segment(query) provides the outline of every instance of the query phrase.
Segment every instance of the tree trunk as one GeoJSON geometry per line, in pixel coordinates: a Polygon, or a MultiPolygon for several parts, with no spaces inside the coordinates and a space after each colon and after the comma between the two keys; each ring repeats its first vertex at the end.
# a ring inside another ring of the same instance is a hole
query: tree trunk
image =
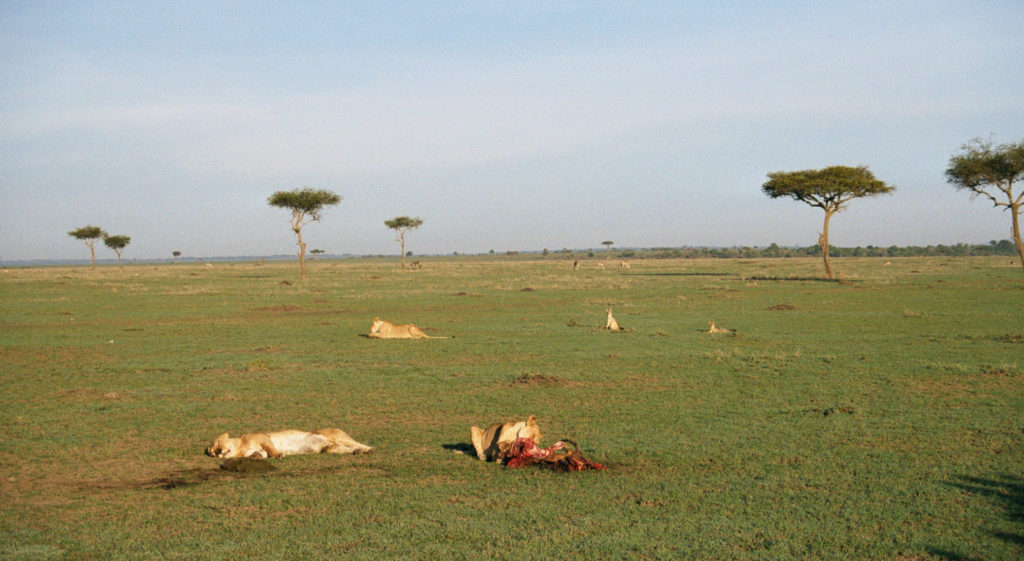
{"type": "Polygon", "coordinates": [[[306,245],[303,240],[301,233],[302,223],[306,213],[298,209],[293,209],[292,220],[291,226],[297,237],[297,244],[299,248],[300,274],[300,281],[305,281],[305,261],[306,245]]]}
{"type": "Polygon", "coordinates": [[[95,252],[94,243],[96,242],[87,242],[87,244],[90,250],[91,256],[92,267],[96,269],[96,263],[95,252]]]}
{"type": "Polygon", "coordinates": [[[1022,238],[1019,219],[1020,206],[1011,206],[1010,208],[1012,219],[1012,233],[1014,241],[1022,267],[1024,267],[1024,242],[1022,242],[1022,238]]]}
{"type": "Polygon", "coordinates": [[[405,270],[406,267],[405,262],[405,251],[404,234],[400,234],[399,240],[401,247],[401,270],[405,270]]]}
{"type": "Polygon", "coordinates": [[[306,244],[302,241],[301,230],[297,229],[296,232],[298,239],[299,252],[300,270],[300,280],[305,280],[305,262],[306,244]]]}
{"type": "Polygon", "coordinates": [[[824,265],[827,278],[831,280],[833,277],[833,270],[829,253],[829,247],[828,236],[830,219],[835,212],[826,210],[826,212],[823,226],[823,230],[819,237],[819,246],[823,254],[824,265]]]}

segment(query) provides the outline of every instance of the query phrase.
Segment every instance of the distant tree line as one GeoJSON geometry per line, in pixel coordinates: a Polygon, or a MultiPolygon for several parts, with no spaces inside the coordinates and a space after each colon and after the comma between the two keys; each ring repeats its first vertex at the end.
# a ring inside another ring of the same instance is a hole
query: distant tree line
{"type": "MultiPolygon", "coordinates": [[[[1017,252],[1014,242],[1010,240],[993,241],[986,245],[958,243],[954,245],[900,246],[879,247],[870,245],[865,247],[847,247],[829,246],[830,257],[926,257],[947,256],[951,257],[974,256],[1016,256],[1017,252]]],[[[817,245],[806,247],[781,247],[774,243],[766,247],[737,247],[719,248],[703,247],[659,248],[621,251],[619,256],[625,258],[783,258],[822,257],[821,247],[817,245]]]]}
{"type": "Polygon", "coordinates": [[[96,226],[88,225],[68,232],[68,235],[84,242],[90,251],[92,267],[96,268],[95,247],[95,241],[102,239],[105,245],[116,253],[118,259],[118,263],[123,269],[122,260],[122,253],[131,241],[130,236],[120,235],[110,235],[101,228],[96,226]]]}
{"type": "MultiPolygon", "coordinates": [[[[961,152],[951,157],[946,173],[947,181],[959,190],[966,190],[974,197],[983,197],[1010,214],[1012,240],[992,241],[988,246],[963,244],[929,246],[845,248],[832,246],[829,241],[830,219],[854,200],[892,193],[896,188],[876,178],[866,166],[832,166],[821,169],[770,172],[761,190],[771,198],[790,198],[823,210],[825,214],[817,245],[800,248],[784,248],[774,244],[767,247],[697,248],[677,248],[618,252],[619,257],[726,258],[753,258],[822,257],[827,278],[833,278],[832,257],[887,257],[1017,255],[1024,268],[1024,242],[1020,217],[1024,204],[1024,190],[1014,190],[1014,184],[1024,178],[1024,142],[994,146],[991,141],[976,139],[961,147],[961,152]]],[[[299,249],[300,279],[305,279],[306,246],[301,229],[310,223],[320,221],[324,207],[337,205],[342,198],[332,191],[303,188],[290,191],[277,191],[269,197],[268,204],[291,210],[291,227],[296,236],[299,249]]],[[[95,268],[95,242],[100,239],[117,254],[119,265],[123,251],[131,241],[127,235],[110,236],[100,228],[89,225],[67,233],[86,244],[95,268]]],[[[424,223],[420,217],[399,216],[385,221],[385,225],[396,232],[396,239],[401,245],[401,267],[405,270],[405,257],[413,254],[405,251],[405,235],[424,223]]],[[[600,243],[606,247],[604,255],[610,259],[614,242],[607,240],[600,243]]],[[[506,255],[513,258],[518,252],[509,251],[506,255]]],[[[544,248],[543,255],[548,256],[550,252],[544,248]]],[[[176,251],[172,254],[177,258],[181,253],[176,251]]],[[[586,256],[595,257],[591,250],[586,256]]],[[[315,255],[323,250],[313,250],[315,255]]]]}

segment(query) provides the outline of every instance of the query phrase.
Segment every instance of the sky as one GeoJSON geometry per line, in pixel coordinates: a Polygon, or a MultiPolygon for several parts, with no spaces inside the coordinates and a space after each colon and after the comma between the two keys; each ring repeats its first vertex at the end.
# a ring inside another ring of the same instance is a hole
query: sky
{"type": "MultiPolygon", "coordinates": [[[[1024,141],[1024,11],[1019,0],[810,2],[493,2],[161,2],[0,1],[0,261],[88,258],[88,248],[67,233],[86,224],[131,237],[125,259],[271,255],[297,252],[288,211],[266,203],[273,192],[306,187],[331,190],[344,199],[302,230],[309,247],[333,254],[397,254],[400,248],[384,220],[405,215],[423,218],[423,226],[407,235],[407,249],[417,255],[600,248],[605,240],[619,247],[815,245],[825,213],[795,200],[769,198],[760,190],[769,172],[863,165],[897,190],[891,195],[855,200],[830,225],[830,243],[843,247],[980,243],[1010,238],[1010,215],[944,181],[949,158],[974,137],[1000,144],[1024,141]]],[[[101,246],[98,257],[116,257],[101,246]]]]}

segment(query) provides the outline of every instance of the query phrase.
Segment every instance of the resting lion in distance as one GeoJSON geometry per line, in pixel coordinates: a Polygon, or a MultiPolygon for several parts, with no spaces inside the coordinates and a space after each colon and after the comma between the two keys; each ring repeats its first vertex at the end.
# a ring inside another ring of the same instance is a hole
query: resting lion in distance
{"type": "Polygon", "coordinates": [[[606,309],[607,313],[607,317],[605,329],[612,330],[621,330],[619,325],[613,316],[611,308],[606,309]]]}
{"type": "Polygon", "coordinates": [[[438,338],[449,338],[445,337],[430,336],[426,334],[419,328],[412,324],[404,324],[396,325],[375,317],[369,333],[369,338],[380,338],[384,339],[397,338],[401,339],[438,338]]]}
{"type": "Polygon", "coordinates": [[[735,330],[724,328],[717,326],[714,321],[711,321],[710,326],[708,333],[719,333],[734,334],[735,330]]]}
{"type": "Polygon", "coordinates": [[[500,460],[504,454],[508,452],[510,446],[519,438],[527,438],[538,444],[543,435],[536,422],[535,416],[531,415],[526,421],[510,422],[492,425],[486,429],[482,429],[476,426],[471,426],[471,437],[473,446],[479,460],[484,461],[500,460]]]}
{"type": "Polygon", "coordinates": [[[327,453],[342,454],[371,452],[374,448],[357,442],[342,430],[334,428],[324,428],[311,433],[299,430],[286,430],[264,433],[247,433],[232,439],[227,432],[217,437],[206,450],[206,455],[219,458],[265,458],[270,457],[279,458],[289,455],[327,453]]]}

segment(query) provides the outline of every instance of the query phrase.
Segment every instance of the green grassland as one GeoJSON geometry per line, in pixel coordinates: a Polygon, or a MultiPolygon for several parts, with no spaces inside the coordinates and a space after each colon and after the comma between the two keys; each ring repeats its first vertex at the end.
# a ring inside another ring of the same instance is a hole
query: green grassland
{"type": "Polygon", "coordinates": [[[817,259],[711,260],[638,260],[627,271],[552,259],[426,259],[423,271],[401,271],[395,262],[376,260],[314,261],[304,283],[294,263],[0,269],[0,428],[0,559],[635,559],[781,559],[1010,560],[1024,555],[1024,277],[1007,258],[839,259],[840,282],[823,282],[817,259]],[[249,475],[224,471],[202,449],[219,433],[337,426],[378,449],[367,456],[295,456],[273,461],[274,472],[249,475]],[[534,468],[511,470],[468,457],[469,426],[522,418],[536,414],[548,443],[568,437],[608,470],[561,474],[534,468]],[[364,337],[374,316],[454,337],[442,340],[377,340],[364,337]],[[624,332],[603,331],[606,307],[612,307],[624,332]],[[736,333],[707,334],[710,320],[736,333]]]}

